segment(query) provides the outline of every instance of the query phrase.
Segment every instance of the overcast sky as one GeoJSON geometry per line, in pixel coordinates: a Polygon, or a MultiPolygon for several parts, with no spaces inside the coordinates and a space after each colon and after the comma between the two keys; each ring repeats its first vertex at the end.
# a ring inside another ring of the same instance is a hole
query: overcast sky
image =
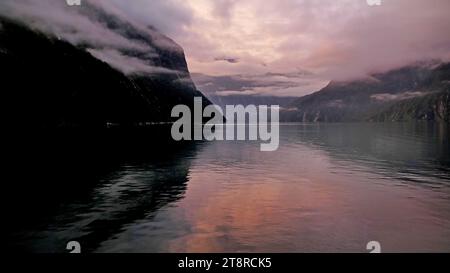
{"type": "Polygon", "coordinates": [[[190,70],[202,76],[202,84],[208,84],[207,76],[211,76],[211,82],[219,76],[227,76],[231,81],[236,80],[250,86],[241,86],[235,90],[222,90],[223,94],[241,93],[246,94],[292,95],[299,96],[316,91],[333,79],[350,79],[408,64],[416,61],[430,59],[440,59],[448,61],[450,57],[450,0],[382,0],[382,6],[369,7],[365,0],[161,0],[97,0],[105,5],[112,5],[131,18],[147,25],[152,25],[184,47],[190,70]],[[264,80],[264,84],[248,84],[264,80]]]}
{"type": "Polygon", "coordinates": [[[172,37],[185,49],[191,71],[213,76],[243,75],[252,77],[268,73],[301,74],[306,80],[290,78],[286,80],[292,83],[299,82],[299,86],[285,85],[277,90],[272,90],[267,86],[262,89],[251,89],[246,92],[275,93],[285,95],[299,95],[314,91],[329,80],[336,79],[350,79],[376,71],[380,71],[408,64],[419,60],[437,58],[446,60],[450,59],[450,0],[383,0],[381,6],[370,7],[365,0],[165,0],[137,0],[133,1],[113,0],[123,9],[134,17],[153,25],[172,37]],[[310,74],[301,72],[311,72],[316,80],[312,82],[310,74]]]}

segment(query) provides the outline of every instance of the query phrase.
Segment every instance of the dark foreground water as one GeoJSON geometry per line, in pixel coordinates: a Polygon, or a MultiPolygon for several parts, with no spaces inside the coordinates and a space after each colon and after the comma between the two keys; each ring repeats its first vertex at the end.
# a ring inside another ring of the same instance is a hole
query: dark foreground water
{"type": "Polygon", "coordinates": [[[8,248],[13,250],[40,252],[66,252],[65,248],[67,241],[78,240],[85,252],[364,252],[368,241],[379,241],[384,252],[412,251],[429,252],[450,251],[450,157],[449,130],[447,126],[427,123],[401,124],[291,124],[281,126],[280,147],[277,152],[259,152],[259,142],[204,142],[175,147],[171,144],[154,145],[154,141],[122,139],[108,142],[96,139],[107,147],[69,148],[73,143],[52,143],[51,149],[44,146],[38,151],[24,151],[16,162],[13,179],[6,182],[15,185],[9,192],[8,248]]]}

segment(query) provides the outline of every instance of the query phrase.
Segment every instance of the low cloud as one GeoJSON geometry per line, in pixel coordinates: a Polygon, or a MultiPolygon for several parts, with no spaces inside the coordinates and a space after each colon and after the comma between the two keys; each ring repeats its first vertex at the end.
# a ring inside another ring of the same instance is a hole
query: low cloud
{"type": "Polygon", "coordinates": [[[127,56],[116,50],[108,49],[104,50],[94,49],[88,49],[87,51],[96,58],[103,61],[107,63],[111,66],[115,68],[120,70],[126,74],[176,74],[181,72],[165,68],[156,66],[152,66],[147,63],[141,59],[133,57],[127,56]]]}
{"type": "Polygon", "coordinates": [[[239,58],[225,57],[217,57],[213,60],[218,61],[223,61],[233,64],[235,64],[239,62],[239,58]]]}
{"type": "Polygon", "coordinates": [[[95,57],[105,62],[127,74],[143,73],[147,74],[160,73],[170,73],[174,72],[164,68],[155,66],[152,61],[159,58],[158,49],[180,51],[180,47],[169,39],[150,28],[137,22],[130,18],[114,5],[106,1],[100,0],[83,0],[80,7],[67,5],[65,1],[49,0],[34,1],[30,0],[3,0],[0,4],[0,15],[15,20],[20,21],[37,30],[54,35],[71,43],[85,48],[95,57]],[[138,30],[142,37],[131,37],[126,33],[129,26],[138,30]],[[119,25],[125,28],[111,28],[105,20],[120,20],[119,25]],[[105,15],[110,15],[109,18],[101,18],[105,15]],[[102,13],[99,17],[98,11],[102,13]]]}
{"type": "Polygon", "coordinates": [[[426,95],[427,93],[426,93],[418,91],[414,92],[406,92],[397,94],[381,93],[372,95],[371,98],[377,101],[381,101],[385,102],[392,101],[397,101],[409,99],[426,95]]]}

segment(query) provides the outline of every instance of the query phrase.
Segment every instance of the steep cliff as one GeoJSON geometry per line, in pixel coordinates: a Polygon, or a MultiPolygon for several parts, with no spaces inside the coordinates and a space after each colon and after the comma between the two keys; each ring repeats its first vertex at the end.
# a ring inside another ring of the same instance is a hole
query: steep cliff
{"type": "MultiPolygon", "coordinates": [[[[150,27],[143,28],[127,21],[122,18],[86,1],[84,6],[75,12],[69,11],[69,15],[75,16],[78,21],[85,20],[77,26],[48,27],[46,18],[24,16],[19,18],[13,9],[9,13],[6,6],[0,6],[0,77],[2,107],[7,113],[6,122],[11,125],[30,128],[81,127],[103,127],[109,124],[115,124],[125,126],[136,126],[151,122],[161,122],[170,121],[170,111],[174,105],[181,104],[192,106],[194,96],[203,96],[196,88],[191,80],[184,54],[182,48],[170,39],[150,27]],[[98,28],[97,33],[90,33],[89,24],[98,28]],[[98,33],[105,33],[102,38],[98,33]]],[[[205,105],[210,102],[205,97],[205,105]]]]}

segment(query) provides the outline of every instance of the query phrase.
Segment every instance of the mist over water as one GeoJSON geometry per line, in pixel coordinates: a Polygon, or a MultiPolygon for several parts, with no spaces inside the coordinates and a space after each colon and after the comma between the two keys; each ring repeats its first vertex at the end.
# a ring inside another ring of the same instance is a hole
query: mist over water
{"type": "Polygon", "coordinates": [[[154,143],[143,138],[131,145],[115,142],[96,154],[82,152],[73,157],[70,152],[61,152],[50,161],[39,162],[39,155],[20,161],[20,170],[31,175],[12,191],[15,202],[10,204],[16,221],[11,221],[8,227],[11,235],[8,244],[16,249],[35,252],[66,252],[65,246],[68,241],[78,240],[84,252],[350,252],[367,252],[366,245],[369,241],[380,241],[383,252],[414,251],[427,252],[450,251],[450,146],[448,125],[434,123],[355,123],[351,124],[286,124],[280,126],[280,148],[274,152],[260,152],[259,142],[239,141],[200,142],[178,147],[154,143]],[[48,176],[49,185],[32,185],[33,178],[48,176]],[[47,166],[39,172],[34,171],[39,164],[47,166]]]}

